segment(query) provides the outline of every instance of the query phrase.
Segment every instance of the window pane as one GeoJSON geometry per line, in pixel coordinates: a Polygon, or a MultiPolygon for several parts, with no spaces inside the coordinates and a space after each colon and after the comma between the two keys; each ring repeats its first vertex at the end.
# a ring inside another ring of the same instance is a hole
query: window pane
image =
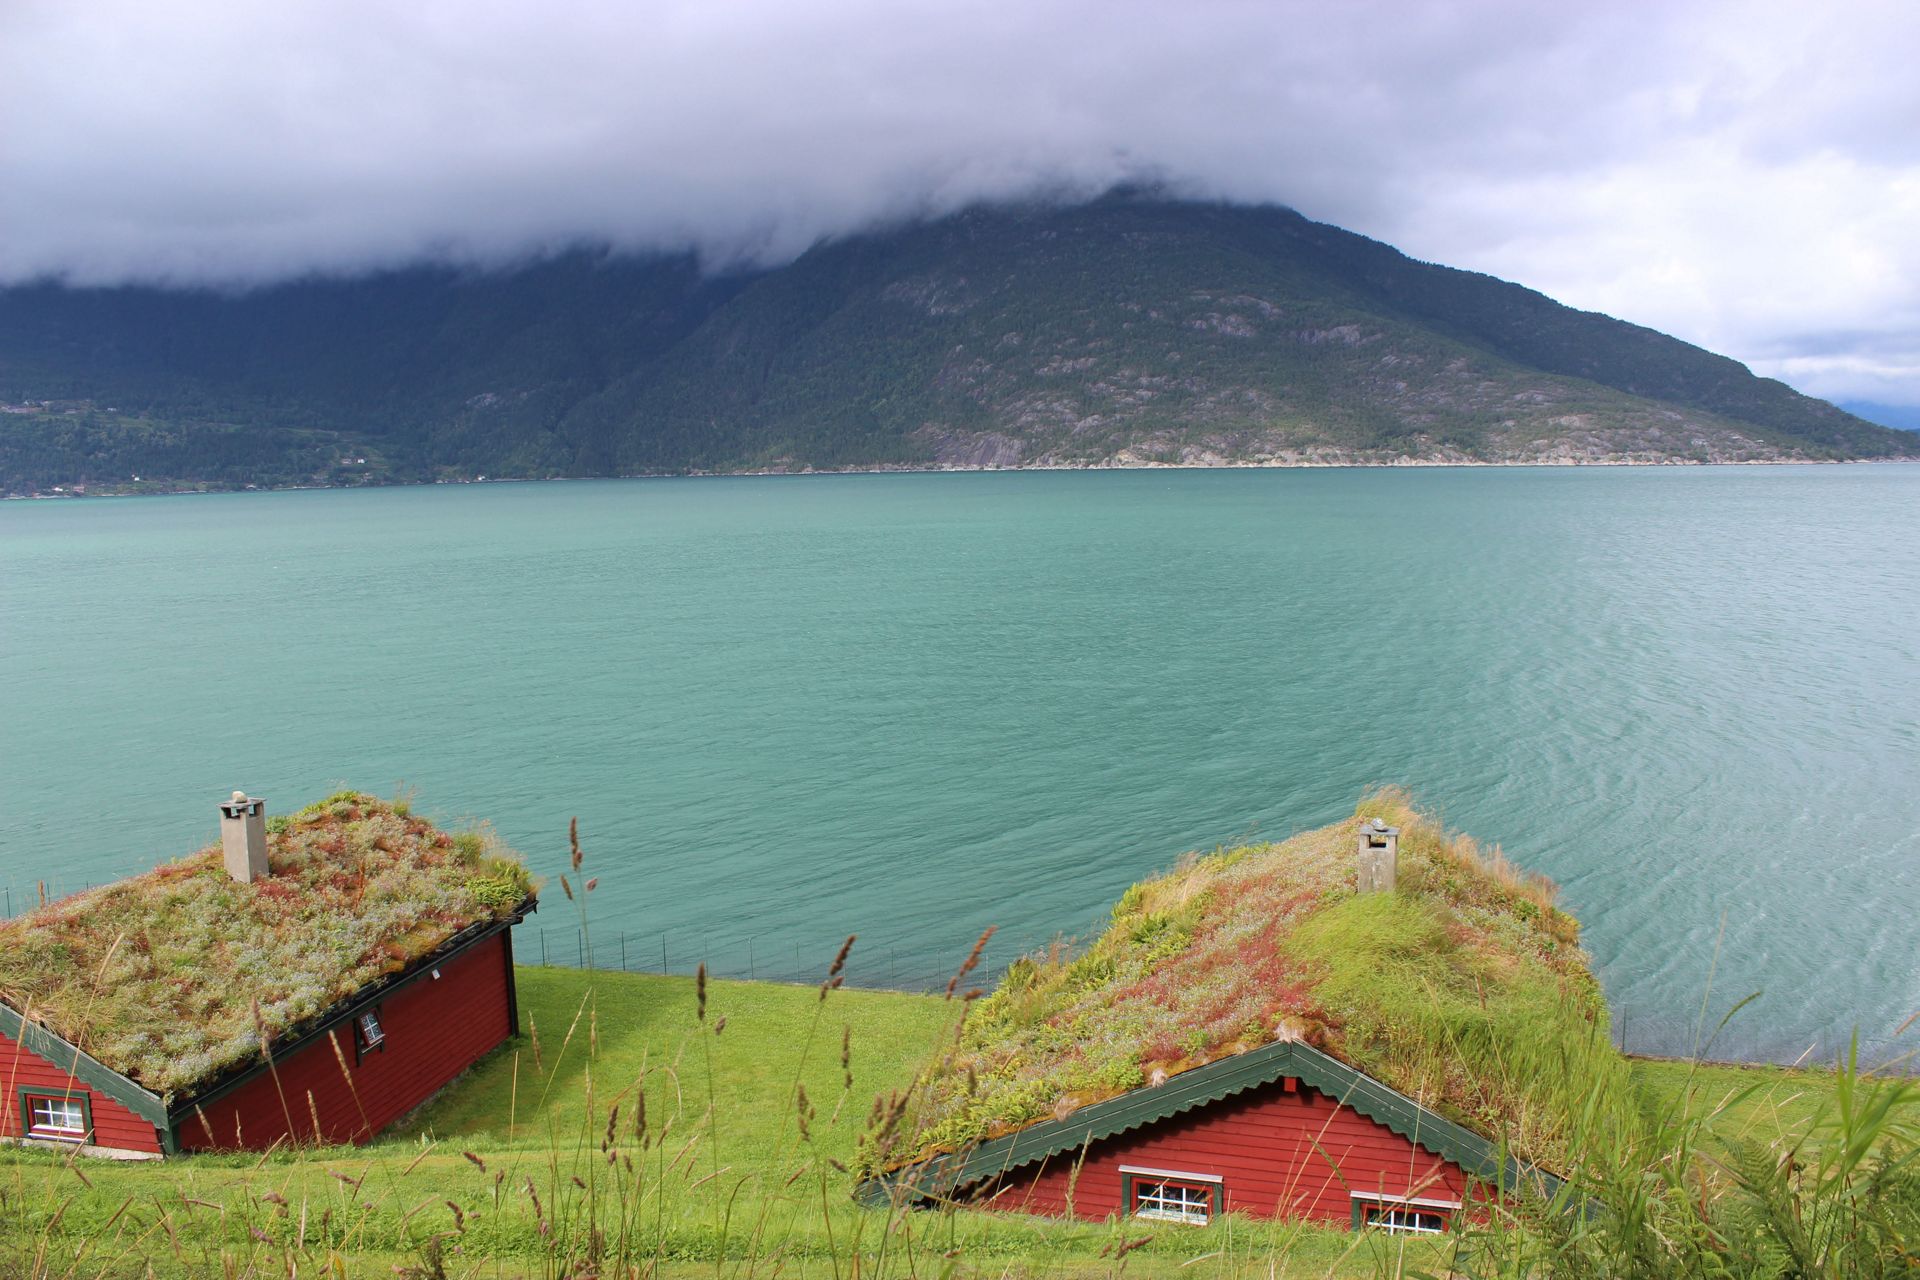
{"type": "Polygon", "coordinates": [[[29,1097],[29,1127],[31,1132],[56,1134],[63,1136],[85,1136],[84,1108],[78,1098],[29,1097]]]}
{"type": "Polygon", "coordinates": [[[1212,1189],[1208,1186],[1170,1182],[1158,1183],[1135,1182],[1134,1215],[1143,1218],[1205,1225],[1210,1219],[1212,1203],[1212,1189]]]}
{"type": "Polygon", "coordinates": [[[1446,1218],[1442,1213],[1421,1209],[1368,1204],[1362,1210],[1364,1224],[1393,1232],[1428,1234],[1440,1234],[1446,1230],[1446,1218]]]}

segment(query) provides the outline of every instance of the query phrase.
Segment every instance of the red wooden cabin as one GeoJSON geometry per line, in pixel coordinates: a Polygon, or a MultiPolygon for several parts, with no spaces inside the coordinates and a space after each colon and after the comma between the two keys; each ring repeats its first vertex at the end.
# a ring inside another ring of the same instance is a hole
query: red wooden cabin
{"type": "MultiPolygon", "coordinates": [[[[363,983],[314,1017],[271,1033],[267,1058],[257,1053],[163,1092],[141,1082],[150,1064],[135,1053],[98,1049],[98,1058],[61,1035],[61,1029],[90,1046],[97,1042],[67,1028],[58,1017],[0,1000],[0,1139],[77,1146],[90,1154],[142,1159],[206,1149],[263,1149],[285,1142],[363,1143],[426,1100],[519,1030],[511,929],[538,905],[531,893],[510,909],[488,908],[438,927],[446,936],[423,953],[363,983]]],[[[241,895],[273,884],[262,823],[243,821],[239,841],[228,850],[227,865],[241,895]]],[[[60,914],[62,928],[84,924],[85,897],[41,909],[60,914]]],[[[219,864],[174,864],[174,884],[181,869],[222,882],[219,864]]],[[[211,1000],[247,1005],[245,992],[209,993],[211,1000]]],[[[446,847],[437,832],[418,843],[429,851],[446,847]]],[[[258,802],[247,797],[248,818],[259,819],[258,802]]],[[[32,915],[0,929],[33,927],[32,915]]],[[[399,850],[393,857],[422,856],[415,850],[399,850]]]]}
{"type": "Polygon", "coordinates": [[[1304,1042],[1284,1041],[1223,1059],[984,1143],[970,1151],[935,1156],[869,1182],[863,1192],[870,1202],[896,1197],[919,1203],[948,1198],[1005,1209],[1098,1220],[1121,1216],[1202,1226],[1226,1211],[1419,1233],[1440,1232],[1488,1191],[1530,1179],[1550,1190],[1556,1179],[1501,1157],[1490,1142],[1304,1042]]]}
{"type": "Polygon", "coordinates": [[[263,1149],[281,1140],[313,1141],[318,1133],[327,1143],[364,1142],[419,1105],[518,1030],[510,928],[518,914],[451,941],[410,970],[344,1001],[302,1035],[273,1050],[273,1072],[260,1060],[172,1100],[156,1095],[0,1002],[0,1136],[81,1146],[91,1155],[152,1156],[204,1149],[263,1149]]]}

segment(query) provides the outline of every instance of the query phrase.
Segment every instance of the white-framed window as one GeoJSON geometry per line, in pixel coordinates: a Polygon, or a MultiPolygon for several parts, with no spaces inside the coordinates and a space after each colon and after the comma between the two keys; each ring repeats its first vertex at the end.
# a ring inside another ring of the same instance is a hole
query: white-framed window
{"type": "Polygon", "coordinates": [[[1129,1213],[1136,1218],[1205,1226],[1223,1207],[1223,1182],[1218,1176],[1122,1166],[1123,1198],[1129,1213]]]}
{"type": "Polygon", "coordinates": [[[87,1098],[83,1093],[67,1092],[63,1093],[22,1091],[22,1110],[26,1123],[26,1136],[30,1138],[83,1143],[90,1137],[91,1127],[87,1098]]]}
{"type": "Polygon", "coordinates": [[[1374,1228],[1400,1234],[1443,1234],[1450,1228],[1453,1216],[1460,1208],[1458,1201],[1391,1196],[1354,1192],[1352,1196],[1354,1229],[1374,1228]]]}

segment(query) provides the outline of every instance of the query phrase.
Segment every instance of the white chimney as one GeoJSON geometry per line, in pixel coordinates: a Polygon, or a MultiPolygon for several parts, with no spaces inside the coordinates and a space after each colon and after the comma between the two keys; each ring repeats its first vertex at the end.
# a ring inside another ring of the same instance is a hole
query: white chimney
{"type": "Polygon", "coordinates": [[[263,799],[250,797],[241,791],[233,791],[231,800],[219,804],[224,865],[234,880],[244,883],[266,878],[269,873],[263,799]]]}
{"type": "Polygon", "coordinates": [[[1388,826],[1378,817],[1362,821],[1358,841],[1358,870],[1357,885],[1359,894],[1394,891],[1397,875],[1397,852],[1400,828],[1388,826]]]}

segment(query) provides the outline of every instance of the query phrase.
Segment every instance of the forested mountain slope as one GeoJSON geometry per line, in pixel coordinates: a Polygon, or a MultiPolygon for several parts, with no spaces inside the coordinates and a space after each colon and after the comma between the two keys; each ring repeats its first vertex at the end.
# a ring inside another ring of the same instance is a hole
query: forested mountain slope
{"type": "Polygon", "coordinates": [[[636,258],[581,251],[488,274],[427,267],[351,280],[305,280],[242,293],[35,286],[0,293],[0,486],[13,493],[84,484],[101,489],[824,467],[1388,461],[1682,461],[1920,456],[1920,438],[1867,423],[1697,347],[1489,277],[1416,262],[1383,245],[1278,208],[1200,204],[1118,193],[1082,206],[991,207],[824,244],[776,270],[705,276],[690,257],[636,258]]]}

